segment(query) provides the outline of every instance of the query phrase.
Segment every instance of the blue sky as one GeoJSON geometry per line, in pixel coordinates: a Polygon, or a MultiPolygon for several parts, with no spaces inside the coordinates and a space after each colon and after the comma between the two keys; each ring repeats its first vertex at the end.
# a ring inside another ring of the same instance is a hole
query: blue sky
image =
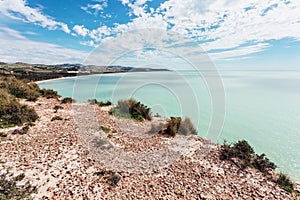
{"type": "Polygon", "coordinates": [[[103,65],[109,63],[129,65],[138,65],[155,60],[160,60],[158,65],[162,66],[180,62],[174,58],[174,53],[179,57],[191,60],[201,57],[199,55],[205,52],[213,63],[219,67],[258,68],[279,69],[294,68],[300,68],[300,0],[268,0],[264,1],[256,0],[249,1],[227,0],[188,0],[184,1],[178,0],[85,0],[53,0],[49,1],[31,0],[0,0],[0,61],[11,62],[45,63],[49,64],[60,63],[85,63],[93,51],[101,54],[95,63],[103,65]],[[114,58],[113,54],[124,55],[124,52],[132,52],[116,62],[111,62],[114,58]]]}

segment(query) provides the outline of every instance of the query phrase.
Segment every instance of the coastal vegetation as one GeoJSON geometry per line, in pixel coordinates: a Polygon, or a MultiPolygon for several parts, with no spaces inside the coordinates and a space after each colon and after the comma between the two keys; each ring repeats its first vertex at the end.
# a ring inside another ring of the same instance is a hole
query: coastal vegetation
{"type": "Polygon", "coordinates": [[[192,122],[190,118],[186,117],[183,121],[181,117],[170,117],[165,124],[161,123],[156,124],[154,123],[151,124],[151,128],[149,132],[150,133],[158,133],[166,135],[173,137],[177,135],[177,134],[182,135],[186,135],[184,136],[191,135],[197,135],[197,131],[192,122]]]}
{"type": "MultiPolygon", "coordinates": [[[[20,99],[25,99],[29,101],[36,101],[38,97],[42,96],[46,98],[54,98],[59,101],[49,101],[52,103],[48,110],[53,109],[55,114],[60,109],[64,109],[60,103],[71,103],[75,100],[69,97],[65,98],[60,101],[58,99],[60,97],[57,92],[50,89],[41,89],[34,83],[30,83],[11,77],[2,77],[0,80],[1,87],[0,92],[0,127],[4,128],[17,125],[25,125],[7,133],[0,133],[0,140],[10,134],[16,134],[20,135],[27,134],[32,124],[38,117],[34,109],[20,103],[20,99]]],[[[228,160],[243,170],[249,167],[255,168],[286,191],[297,195],[297,186],[294,190],[294,184],[286,174],[282,173],[279,174],[273,173],[276,165],[267,158],[265,154],[256,154],[254,150],[247,141],[242,140],[232,144],[225,143],[220,146],[220,152],[214,158],[220,157],[221,160],[228,160]]],[[[130,118],[139,121],[152,120],[150,132],[166,135],[173,137],[177,135],[197,135],[197,131],[190,118],[172,117],[163,124],[161,119],[153,121],[151,115],[151,109],[134,99],[120,100],[116,106],[113,106],[109,113],[116,116],[130,118]]],[[[5,174],[0,174],[0,199],[30,199],[31,194],[36,192],[36,187],[24,182],[24,173],[16,176],[5,174]],[[22,180],[22,184],[18,183],[22,180]]],[[[109,139],[118,137],[117,132],[111,124],[104,123],[96,127],[107,134],[108,139],[96,138],[92,142],[95,148],[103,150],[109,149],[113,147],[109,139]]],[[[104,182],[110,187],[116,187],[123,178],[118,172],[104,170],[94,173],[104,182]]],[[[103,101],[91,100],[90,103],[95,104],[101,107],[111,105],[111,101],[103,101]]],[[[57,115],[53,117],[51,113],[51,121],[62,120],[69,120],[57,115]]],[[[154,182],[149,184],[151,188],[155,186],[154,182]]],[[[55,123],[50,123],[54,126],[58,125],[55,123]]],[[[65,106],[66,111],[69,106],[65,106]]],[[[107,117],[107,110],[103,109],[106,113],[107,117]]],[[[247,173],[247,169],[243,172],[247,173]]],[[[39,101],[34,104],[37,105],[39,101]]]]}
{"type": "Polygon", "coordinates": [[[32,81],[38,81],[66,77],[72,77],[82,75],[100,74],[109,73],[137,72],[162,71],[170,71],[166,69],[139,68],[124,66],[99,66],[93,65],[71,64],[45,65],[46,64],[31,64],[19,62],[10,64],[2,62],[0,62],[0,76],[4,77],[8,77],[13,76],[19,79],[27,81],[27,82],[32,81]]]}
{"type": "Polygon", "coordinates": [[[60,109],[63,109],[63,107],[59,105],[58,105],[54,106],[53,110],[54,108],[54,113],[58,113],[56,112],[60,109]]]}
{"type": "Polygon", "coordinates": [[[12,133],[14,135],[15,134],[22,135],[27,134],[30,128],[30,127],[28,124],[19,129],[15,129],[12,133]]]}
{"type": "Polygon", "coordinates": [[[112,102],[108,100],[107,101],[103,101],[97,102],[97,105],[101,107],[105,106],[109,106],[112,105],[112,102]]]}
{"type": "Polygon", "coordinates": [[[53,117],[52,116],[51,121],[62,120],[64,119],[60,116],[57,116],[57,115],[53,117]]]}
{"type": "Polygon", "coordinates": [[[0,128],[12,127],[13,126],[17,125],[21,125],[25,123],[30,123],[35,122],[38,118],[38,116],[34,109],[29,107],[30,106],[20,104],[16,97],[10,94],[7,90],[3,89],[0,89],[0,128]]]}
{"type": "MultiPolygon", "coordinates": [[[[58,99],[60,96],[57,92],[51,89],[40,89],[38,85],[35,83],[24,80],[20,80],[13,76],[8,76],[4,77],[0,77],[0,87],[1,85],[0,94],[0,128],[13,127],[11,126],[21,125],[25,123],[31,124],[37,120],[38,116],[34,109],[26,105],[19,104],[19,99],[25,99],[28,101],[35,101],[41,96],[47,98],[47,99],[52,98],[58,99]]],[[[64,98],[61,102],[68,102],[73,101],[72,99],[64,98]]],[[[54,106],[55,113],[59,109],[63,108],[60,106],[54,106]]]]}
{"type": "Polygon", "coordinates": [[[171,117],[167,122],[162,128],[159,132],[161,134],[167,135],[173,137],[177,134],[181,123],[181,117],[171,117]]]}
{"type": "Polygon", "coordinates": [[[132,98],[131,99],[125,100],[119,100],[117,106],[113,108],[109,111],[110,114],[116,116],[128,118],[131,118],[138,121],[142,121],[147,120],[151,121],[152,117],[151,116],[151,109],[139,102],[132,98]]]}
{"type": "Polygon", "coordinates": [[[108,133],[112,130],[109,128],[104,126],[100,126],[100,129],[106,133],[108,133]]]}
{"type": "Polygon", "coordinates": [[[1,88],[5,90],[9,93],[17,98],[27,99],[29,101],[36,101],[39,96],[41,95],[39,91],[39,86],[35,83],[32,82],[28,83],[24,81],[18,79],[14,77],[1,77],[0,80],[0,88],[1,88]]]}
{"type": "Polygon", "coordinates": [[[73,103],[76,101],[70,97],[66,97],[62,99],[61,102],[63,104],[73,103]]]}
{"type": "Polygon", "coordinates": [[[245,168],[250,166],[255,168],[261,172],[267,175],[270,171],[275,170],[276,166],[276,165],[272,162],[263,154],[259,155],[255,154],[254,149],[250,146],[248,142],[244,140],[242,140],[233,144],[229,144],[225,141],[223,145],[221,145],[220,158],[222,160],[229,160],[233,162],[242,169],[246,169],[245,168]],[[235,161],[234,162],[234,158],[236,158],[239,160],[235,161]]]}
{"type": "Polygon", "coordinates": [[[32,199],[31,194],[36,193],[38,189],[34,186],[32,186],[28,181],[24,184],[19,184],[25,177],[25,176],[24,172],[16,176],[13,176],[13,174],[5,173],[0,175],[0,199],[3,200],[22,199],[32,199]]]}
{"type": "Polygon", "coordinates": [[[4,77],[7,76],[15,76],[16,78],[24,80],[28,82],[31,81],[38,81],[42,80],[58,78],[63,77],[67,77],[76,76],[79,69],[81,65],[75,64],[50,65],[36,64],[31,64],[23,63],[19,62],[10,64],[1,62],[0,65],[0,75],[4,77]]]}
{"type": "Polygon", "coordinates": [[[39,91],[41,95],[42,96],[48,99],[53,98],[58,99],[60,96],[57,91],[55,91],[51,89],[46,89],[44,88],[40,90],[39,91]]]}
{"type": "Polygon", "coordinates": [[[109,185],[115,187],[113,186],[117,186],[118,182],[120,181],[122,177],[117,173],[111,170],[102,170],[98,172],[96,172],[93,174],[97,176],[101,179],[102,178],[104,178],[109,185]]]}
{"type": "Polygon", "coordinates": [[[197,135],[197,130],[194,126],[190,118],[188,117],[186,117],[183,121],[182,120],[178,130],[178,134],[185,135],[197,135]]]}
{"type": "Polygon", "coordinates": [[[91,99],[87,101],[89,102],[88,103],[92,104],[92,105],[96,104],[101,107],[105,106],[109,106],[112,105],[112,102],[108,100],[106,101],[99,101],[96,99],[91,99]]]}
{"type": "MultiPolygon", "coordinates": [[[[247,141],[243,140],[241,140],[233,144],[229,144],[225,141],[221,146],[220,151],[220,159],[223,160],[229,160],[239,167],[243,170],[248,167],[252,167],[260,171],[261,172],[265,175],[270,175],[270,172],[275,170],[277,166],[267,158],[265,154],[260,154],[262,155],[255,154],[253,147],[251,147],[247,141]]],[[[293,187],[293,183],[286,174],[282,173],[279,173],[278,178],[273,182],[275,182],[281,187],[288,192],[297,194],[293,187]]]]}
{"type": "Polygon", "coordinates": [[[277,180],[276,179],[276,183],[282,187],[282,188],[291,193],[296,192],[294,189],[293,184],[293,183],[287,175],[281,172],[280,174],[279,172],[279,176],[277,180]]]}

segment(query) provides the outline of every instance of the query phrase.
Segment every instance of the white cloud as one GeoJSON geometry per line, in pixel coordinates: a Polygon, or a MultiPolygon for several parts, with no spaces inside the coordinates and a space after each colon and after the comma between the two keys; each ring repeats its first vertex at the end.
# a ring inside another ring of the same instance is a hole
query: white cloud
{"type": "Polygon", "coordinates": [[[242,47],[232,50],[223,51],[218,53],[210,53],[209,56],[214,60],[233,59],[239,59],[240,56],[245,56],[251,54],[260,52],[270,47],[271,47],[271,45],[267,43],[259,43],[259,44],[248,46],[242,47]]]}
{"type": "Polygon", "coordinates": [[[87,4],[86,6],[82,6],[81,9],[90,14],[98,15],[96,14],[100,13],[98,12],[104,10],[105,6],[106,8],[108,4],[107,5],[107,0],[96,0],[98,1],[95,1],[99,3],[91,4],[87,4]]]}
{"type": "Polygon", "coordinates": [[[134,1],[126,0],[121,0],[122,4],[127,6],[131,9],[131,13],[130,11],[129,15],[134,15],[140,17],[146,14],[146,10],[144,10],[148,7],[147,6],[146,2],[151,0],[138,0],[134,1]]]}
{"type": "Polygon", "coordinates": [[[43,42],[38,42],[32,41],[23,36],[22,34],[17,31],[10,29],[6,27],[0,27],[0,44],[1,48],[0,49],[1,61],[6,62],[18,62],[16,61],[31,63],[59,64],[60,63],[82,63],[85,58],[88,54],[86,52],[69,49],[61,46],[47,43],[43,42]]]}
{"type": "Polygon", "coordinates": [[[95,47],[95,44],[93,40],[89,40],[89,41],[80,42],[80,44],[87,46],[95,47]]]}
{"type": "MultiPolygon", "coordinates": [[[[122,4],[128,6],[131,10],[131,15],[136,17],[126,24],[117,24],[113,27],[109,27],[103,26],[98,29],[92,30],[90,36],[95,42],[100,43],[104,41],[106,37],[116,37],[116,35],[129,31],[145,28],[154,28],[165,30],[173,31],[185,37],[189,37],[197,42],[201,43],[201,47],[208,52],[220,51],[217,53],[209,53],[215,59],[232,59],[241,56],[245,56],[268,49],[270,46],[269,41],[290,38],[300,40],[300,2],[295,0],[291,1],[283,0],[268,0],[264,1],[256,0],[251,1],[227,0],[218,0],[214,1],[206,0],[201,1],[197,0],[188,0],[183,3],[181,0],[169,0],[161,4],[157,9],[151,8],[148,9],[147,0],[140,0],[136,1],[126,0],[121,0],[122,4]]],[[[189,51],[193,53],[192,49],[185,48],[185,51],[189,51]]]]}
{"type": "Polygon", "coordinates": [[[12,19],[21,20],[25,22],[33,23],[43,27],[51,30],[60,29],[67,33],[71,33],[66,23],[58,22],[56,21],[50,17],[45,15],[38,9],[32,8],[28,6],[27,5],[27,1],[25,0],[3,0],[1,1],[0,2],[0,13],[1,13],[6,16],[12,18],[12,19]]]}
{"type": "Polygon", "coordinates": [[[172,30],[182,33],[186,33],[200,41],[203,40],[211,40],[203,45],[206,50],[236,48],[251,41],[260,42],[266,41],[274,39],[276,40],[289,37],[300,39],[300,15],[299,10],[300,8],[299,1],[289,1],[275,0],[261,1],[257,0],[251,1],[240,1],[234,0],[230,1],[226,0],[204,1],[189,0],[183,4],[178,0],[169,0],[159,8],[164,16],[165,20],[175,25],[172,30]]]}
{"type": "Polygon", "coordinates": [[[73,28],[74,31],[79,35],[85,37],[89,32],[89,30],[88,29],[83,26],[85,25],[75,25],[73,28]]]}

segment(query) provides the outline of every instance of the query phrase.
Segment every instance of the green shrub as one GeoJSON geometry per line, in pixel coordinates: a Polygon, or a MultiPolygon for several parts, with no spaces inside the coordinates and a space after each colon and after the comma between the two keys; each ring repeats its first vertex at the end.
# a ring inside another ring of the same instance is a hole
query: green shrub
{"type": "Polygon", "coordinates": [[[40,95],[39,89],[40,89],[38,85],[36,83],[32,82],[27,84],[29,89],[27,90],[25,98],[29,101],[36,101],[41,94],[40,95]]]}
{"type": "Polygon", "coordinates": [[[258,155],[256,154],[252,161],[252,166],[260,171],[265,174],[269,172],[267,171],[274,170],[275,170],[276,166],[276,165],[267,158],[266,159],[265,154],[258,155]]]}
{"type": "Polygon", "coordinates": [[[42,96],[47,98],[48,99],[53,98],[57,99],[61,96],[57,94],[59,93],[58,92],[51,89],[46,89],[44,88],[40,90],[39,91],[42,96]]]}
{"type": "Polygon", "coordinates": [[[59,105],[58,105],[54,106],[53,110],[54,108],[54,113],[58,113],[56,112],[60,109],[63,109],[63,107],[59,105]]]}
{"type": "Polygon", "coordinates": [[[242,140],[237,142],[233,145],[234,152],[236,157],[240,158],[241,159],[245,159],[252,158],[254,154],[254,150],[253,149],[246,140],[242,140]]]}
{"type": "Polygon", "coordinates": [[[226,144],[226,141],[221,147],[221,152],[220,159],[225,160],[223,159],[239,158],[240,160],[240,167],[243,169],[247,168],[246,167],[251,165],[251,159],[253,158],[254,152],[253,148],[249,145],[247,141],[243,140],[235,143],[233,146],[226,144]]]}
{"type": "Polygon", "coordinates": [[[101,178],[108,172],[106,170],[102,170],[98,172],[93,173],[95,174],[93,175],[99,176],[101,178]]]}
{"type": "Polygon", "coordinates": [[[100,102],[95,99],[89,99],[88,102],[89,103],[93,105],[96,104],[101,107],[105,106],[109,106],[112,105],[112,102],[108,100],[106,101],[100,101],[100,102]]]}
{"type": "Polygon", "coordinates": [[[70,103],[74,103],[75,101],[75,100],[69,97],[66,97],[62,99],[61,103],[66,104],[70,103]]]}
{"type": "Polygon", "coordinates": [[[108,101],[103,101],[97,102],[97,105],[101,107],[105,106],[109,106],[112,105],[112,102],[107,100],[108,101]]]}
{"type": "Polygon", "coordinates": [[[0,132],[0,139],[2,137],[3,138],[7,137],[7,134],[3,132],[0,132]]]}
{"type": "Polygon", "coordinates": [[[3,77],[5,78],[0,78],[0,87],[6,90],[12,95],[18,98],[21,98],[26,99],[29,101],[36,101],[40,95],[39,91],[39,87],[36,83],[30,82],[32,83],[28,83],[23,80],[16,79],[15,77],[3,77]]]}
{"type": "Polygon", "coordinates": [[[265,154],[258,155],[254,152],[253,148],[249,145],[247,141],[243,140],[241,140],[232,145],[226,143],[226,140],[223,145],[221,145],[220,155],[220,159],[223,160],[232,160],[232,158],[238,158],[240,162],[235,164],[239,164],[242,169],[244,169],[249,166],[251,166],[257,169],[266,175],[270,170],[274,170],[277,166],[266,157],[265,158],[265,154]]]}
{"type": "Polygon", "coordinates": [[[0,128],[3,128],[18,125],[22,125],[23,123],[32,122],[36,121],[38,118],[38,116],[34,109],[29,107],[26,105],[22,105],[10,94],[5,90],[1,89],[0,90],[0,128]]]}
{"type": "Polygon", "coordinates": [[[16,181],[21,181],[25,178],[25,174],[23,173],[21,174],[20,174],[17,176],[15,178],[16,181]]]}
{"type": "Polygon", "coordinates": [[[112,130],[109,128],[104,126],[100,126],[100,129],[106,133],[108,133],[112,130]]]}
{"type": "Polygon", "coordinates": [[[88,99],[88,101],[86,101],[92,105],[98,104],[96,103],[99,102],[95,99],[88,99]]]}
{"type": "Polygon", "coordinates": [[[93,173],[100,178],[104,178],[110,186],[116,186],[121,179],[122,177],[117,173],[111,170],[102,170],[98,172],[93,173]]]}
{"type": "Polygon", "coordinates": [[[228,160],[235,156],[235,155],[230,144],[228,144],[225,140],[222,146],[221,144],[220,157],[220,159],[223,160],[228,160]]]}
{"type": "Polygon", "coordinates": [[[107,178],[108,183],[112,186],[116,186],[121,179],[121,176],[119,174],[115,173],[114,173],[108,177],[107,178]]]}
{"type": "Polygon", "coordinates": [[[279,185],[284,189],[287,191],[291,193],[294,192],[293,183],[287,175],[283,173],[280,173],[278,178],[276,182],[279,185]]]}
{"type": "Polygon", "coordinates": [[[178,134],[185,135],[197,135],[197,131],[192,122],[190,118],[186,117],[181,123],[178,131],[178,134]]]}
{"type": "Polygon", "coordinates": [[[37,188],[34,186],[33,186],[28,182],[25,183],[25,185],[18,185],[18,182],[23,180],[25,176],[24,174],[21,174],[15,177],[14,177],[10,174],[4,174],[0,175],[0,199],[2,200],[21,199],[32,199],[30,195],[37,192],[37,188]]]}
{"type": "Polygon", "coordinates": [[[12,132],[12,134],[14,134],[23,135],[28,133],[30,127],[28,126],[30,125],[27,125],[21,128],[22,129],[17,129],[12,132]]]}
{"type": "Polygon", "coordinates": [[[64,119],[60,116],[55,116],[53,117],[52,117],[51,121],[59,120],[63,120],[64,119]]]}
{"type": "Polygon", "coordinates": [[[151,120],[151,115],[150,111],[151,109],[137,101],[131,98],[132,99],[126,100],[119,100],[117,105],[116,107],[111,109],[109,113],[113,115],[127,118],[131,118],[136,120],[139,121],[147,120],[151,120]]]}
{"type": "Polygon", "coordinates": [[[167,135],[173,137],[177,134],[181,123],[181,117],[172,117],[167,121],[166,125],[164,125],[162,129],[159,133],[162,134],[167,135]]]}

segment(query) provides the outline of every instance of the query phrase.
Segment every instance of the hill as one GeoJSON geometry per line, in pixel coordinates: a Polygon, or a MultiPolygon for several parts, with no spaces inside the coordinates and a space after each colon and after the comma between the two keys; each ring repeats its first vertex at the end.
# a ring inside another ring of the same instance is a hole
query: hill
{"type": "Polygon", "coordinates": [[[66,77],[70,77],[74,76],[95,74],[112,73],[136,72],[162,71],[169,71],[166,69],[138,68],[133,67],[117,66],[101,66],[93,65],[71,64],[45,65],[46,64],[33,64],[23,63],[19,62],[11,64],[0,62],[0,76],[14,76],[20,79],[23,79],[31,81],[38,81],[57,78],[66,77]]]}
{"type": "MultiPolygon", "coordinates": [[[[41,97],[36,102],[20,101],[22,103],[35,108],[40,117],[34,126],[30,128],[26,134],[13,134],[15,129],[20,129],[19,127],[1,130],[0,151],[0,171],[3,175],[8,171],[16,179],[22,179],[18,184],[21,188],[28,180],[32,188],[37,188],[30,194],[36,199],[157,199],[293,199],[297,198],[294,193],[289,193],[274,181],[278,175],[272,172],[270,177],[251,167],[241,168],[232,162],[220,159],[220,152],[221,146],[194,135],[187,136],[179,135],[172,137],[156,133],[148,133],[153,123],[166,123],[164,118],[155,117],[150,121],[138,121],[114,116],[109,114],[110,106],[100,107],[96,104],[88,103],[62,103],[58,100],[41,97]]],[[[294,189],[299,190],[299,185],[294,184],[294,189]]]]}

